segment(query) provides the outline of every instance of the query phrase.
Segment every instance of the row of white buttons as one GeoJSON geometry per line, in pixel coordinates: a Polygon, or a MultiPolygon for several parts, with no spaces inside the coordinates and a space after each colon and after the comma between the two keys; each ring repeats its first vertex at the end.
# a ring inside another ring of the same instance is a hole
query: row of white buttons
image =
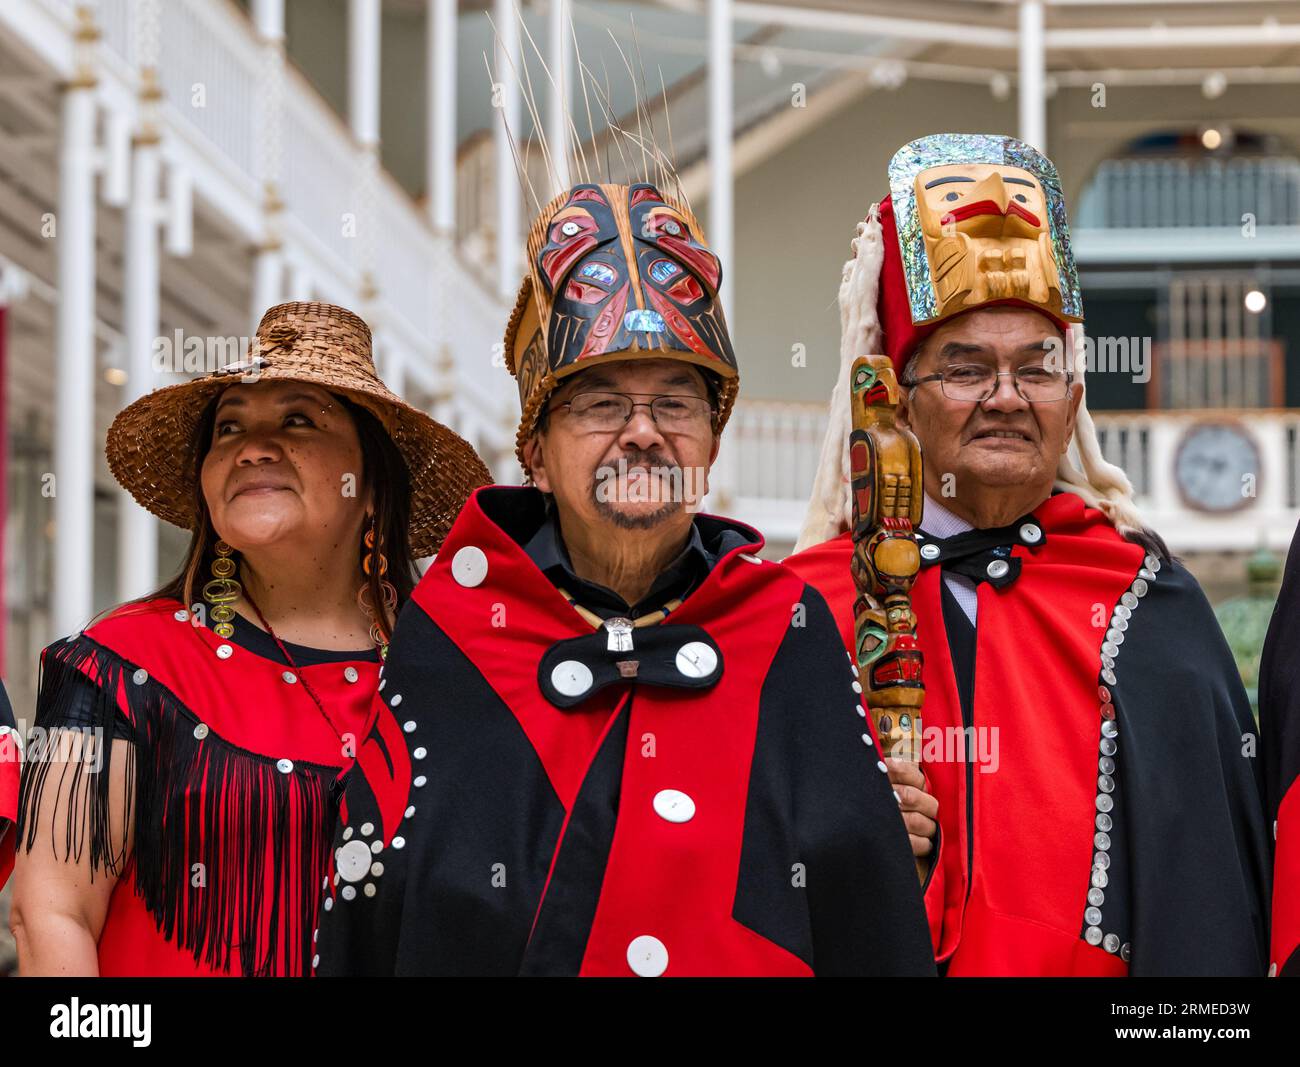
{"type": "MultiPolygon", "coordinates": [[[[359,679],[359,673],[355,667],[349,666],[343,670],[344,679],[349,683],[356,683],[359,679]]],[[[233,654],[233,648],[228,644],[222,644],[216,648],[217,657],[228,660],[233,654]]],[[[282,680],[288,684],[294,684],[298,680],[295,674],[285,670],[282,674],[282,680]]],[[[136,674],[143,674],[142,670],[136,674]]]]}
{"type": "MultiPolygon", "coordinates": [[[[230,658],[234,652],[231,645],[223,643],[216,648],[216,653],[219,658],[226,659],[230,658]]],[[[344,669],[344,677],[347,682],[354,683],[359,680],[359,673],[355,667],[349,666],[344,669]]],[[[174,617],[179,621],[186,621],[190,618],[187,610],[181,609],[174,613],[174,617]]],[[[282,676],[285,683],[293,683],[298,680],[289,672],[284,672],[282,676]]],[[[148,678],[144,671],[137,671],[136,683],[141,684],[148,678]],[[138,676],[144,674],[144,679],[138,676]]]]}
{"type": "MultiPolygon", "coordinates": [[[[661,940],[649,935],[642,935],[632,940],[627,949],[627,960],[632,972],[643,977],[658,977],[664,973],[668,964],[668,952],[661,940]]],[[[486,555],[476,546],[464,546],[453,557],[451,568],[454,580],[465,588],[476,587],[485,580],[488,567],[486,555]]],[[[566,696],[577,696],[589,690],[595,681],[589,667],[577,660],[565,660],[553,669],[551,681],[556,690],[566,696]]],[[[712,674],[717,665],[717,655],[710,646],[702,642],[689,642],[680,649],[676,658],[677,669],[687,677],[702,678],[712,674]]],[[[666,789],[657,792],[652,801],[654,810],[661,818],[673,823],[684,823],[691,820],[696,812],[696,805],[690,796],[679,790],[666,789]]]]}

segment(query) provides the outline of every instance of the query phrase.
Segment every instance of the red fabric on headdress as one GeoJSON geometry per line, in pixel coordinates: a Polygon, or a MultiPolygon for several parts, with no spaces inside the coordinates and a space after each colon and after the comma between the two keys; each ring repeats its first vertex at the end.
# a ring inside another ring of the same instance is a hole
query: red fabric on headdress
{"type": "MultiPolygon", "coordinates": [[[[913,324],[891,196],[887,196],[879,203],[879,216],[884,247],[877,302],[877,314],[883,336],[883,347],[900,381],[907,360],[924,340],[940,326],[958,316],[952,315],[921,325],[913,324]]],[[[1004,305],[1025,307],[1043,314],[1064,331],[1071,325],[1035,304],[1016,298],[1006,298],[984,302],[978,308],[1004,305]]],[[[967,308],[958,314],[963,314],[976,308],[967,308]]]]}

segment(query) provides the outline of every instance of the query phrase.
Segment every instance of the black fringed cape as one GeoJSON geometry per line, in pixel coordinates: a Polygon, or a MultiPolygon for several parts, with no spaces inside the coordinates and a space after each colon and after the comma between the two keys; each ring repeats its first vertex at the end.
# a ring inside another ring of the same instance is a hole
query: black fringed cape
{"type": "Polygon", "coordinates": [[[335,810],[330,790],[368,720],[379,664],[348,653],[326,654],[298,668],[323,702],[332,722],[325,722],[293,669],[199,625],[176,601],[159,600],[126,607],[43,652],[37,712],[21,780],[18,845],[89,860],[93,870],[118,876],[99,944],[100,975],[305,974],[311,955],[311,937],[325,876],[335,810]],[[52,840],[41,831],[51,822],[35,815],[63,795],[68,827],[52,840]],[[123,780],[128,811],[115,815],[110,805],[110,782],[123,780]]]}

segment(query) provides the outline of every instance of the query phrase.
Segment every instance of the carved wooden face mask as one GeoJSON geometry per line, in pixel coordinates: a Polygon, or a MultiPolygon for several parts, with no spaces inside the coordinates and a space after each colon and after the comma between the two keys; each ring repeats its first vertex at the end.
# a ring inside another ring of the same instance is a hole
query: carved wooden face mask
{"type": "Polygon", "coordinates": [[[506,355],[519,387],[523,415],[519,435],[520,446],[531,433],[542,404],[563,378],[595,363],[636,358],[671,358],[693,363],[719,379],[719,427],[726,421],[738,384],[738,369],[718,295],[722,268],[719,260],[708,248],[693,213],[648,184],[584,184],[555,199],[534,221],[528,241],[529,275],[524,281],[506,336],[506,355]]]}
{"type": "Polygon", "coordinates": [[[1081,321],[1082,307],[1059,180],[1052,162],[1024,142],[1002,136],[943,134],[916,140],[899,151],[890,164],[891,195],[914,325],[934,322],[991,302],[1011,300],[1038,308],[1063,321],[1081,321]]]}

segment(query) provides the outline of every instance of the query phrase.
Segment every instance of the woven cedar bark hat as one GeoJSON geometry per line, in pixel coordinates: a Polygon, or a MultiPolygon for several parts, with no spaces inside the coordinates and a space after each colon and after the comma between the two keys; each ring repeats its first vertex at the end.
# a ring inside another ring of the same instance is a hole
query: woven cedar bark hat
{"type": "Polygon", "coordinates": [[[410,544],[414,557],[434,555],[468,495],[493,479],[475,450],[460,436],[394,395],[377,376],[373,360],[370,329],[361,318],[344,308],[324,303],[296,302],[270,307],[260,322],[246,359],[194,380],[154,390],[119,412],[107,434],[106,457],[114,477],[147,511],[183,529],[194,529],[196,432],[207,406],[230,385],[256,381],[298,381],[313,384],[360,405],[381,421],[406,463],[411,481],[410,544]]]}

